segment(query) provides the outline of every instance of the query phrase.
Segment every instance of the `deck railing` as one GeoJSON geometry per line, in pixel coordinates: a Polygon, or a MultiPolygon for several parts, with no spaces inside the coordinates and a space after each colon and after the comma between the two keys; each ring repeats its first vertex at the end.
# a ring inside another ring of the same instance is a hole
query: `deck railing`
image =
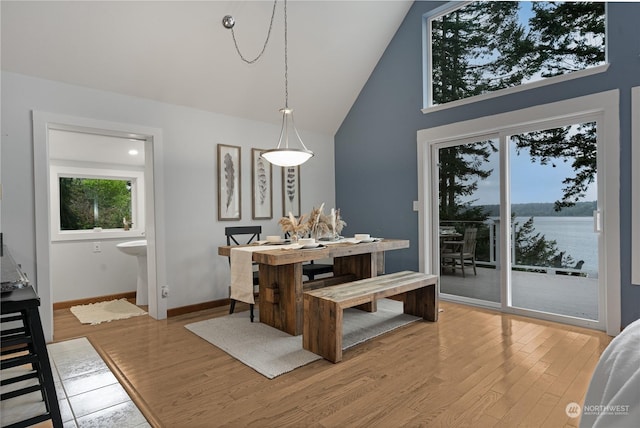
{"type": "MultiPolygon", "coordinates": [[[[484,221],[462,221],[444,220],[440,222],[440,228],[455,228],[456,231],[463,234],[465,229],[471,227],[477,228],[476,249],[476,264],[485,267],[499,269],[500,265],[500,219],[488,219],[484,221]]],[[[513,264],[512,269],[521,271],[545,273],[548,274],[575,275],[594,278],[597,277],[597,272],[565,267],[549,266],[542,266],[513,264]]],[[[515,260],[516,247],[514,244],[511,249],[511,261],[515,260]]],[[[515,235],[515,224],[511,223],[511,232],[512,242],[515,235]]]]}

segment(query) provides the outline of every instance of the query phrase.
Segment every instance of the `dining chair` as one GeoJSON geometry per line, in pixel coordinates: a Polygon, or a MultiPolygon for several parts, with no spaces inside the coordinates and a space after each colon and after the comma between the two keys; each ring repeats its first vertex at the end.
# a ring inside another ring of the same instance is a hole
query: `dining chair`
{"type": "Polygon", "coordinates": [[[303,267],[303,275],[307,276],[310,280],[314,280],[316,275],[324,274],[333,273],[333,264],[326,264],[316,263],[313,260],[308,263],[303,264],[302,269],[303,267]]]}
{"type": "Polygon", "coordinates": [[[465,277],[465,266],[473,266],[474,275],[477,275],[475,260],[475,254],[477,230],[476,228],[467,228],[464,233],[463,239],[459,241],[444,241],[443,244],[452,249],[450,252],[441,251],[440,257],[442,268],[451,268],[454,273],[459,262],[463,277],[465,277]]]}
{"type": "MultiPolygon", "coordinates": [[[[316,263],[313,260],[309,262],[302,265],[303,271],[303,275],[308,277],[310,281],[314,280],[315,276],[317,275],[333,273],[333,264],[326,264],[316,263]]],[[[285,238],[289,238],[289,232],[285,233],[285,238]]],[[[310,233],[308,236],[311,237],[310,233]]]]}
{"type": "MultiPolygon", "coordinates": [[[[237,245],[246,245],[252,243],[253,241],[260,240],[261,226],[235,226],[225,228],[226,241],[228,246],[237,245]]],[[[254,296],[257,296],[257,288],[259,284],[259,272],[254,270],[253,275],[254,296]]],[[[235,309],[236,299],[230,299],[230,307],[229,314],[233,313],[235,309]]],[[[254,322],[254,304],[250,304],[250,321],[254,322]]],[[[231,259],[229,256],[229,264],[231,263],[231,259]]]]}

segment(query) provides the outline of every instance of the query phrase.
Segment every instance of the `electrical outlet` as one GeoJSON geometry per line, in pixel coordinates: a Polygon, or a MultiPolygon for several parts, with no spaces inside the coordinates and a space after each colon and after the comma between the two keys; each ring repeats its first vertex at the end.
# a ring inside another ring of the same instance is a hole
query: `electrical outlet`
{"type": "Polygon", "coordinates": [[[101,243],[99,242],[93,242],[93,252],[96,253],[100,253],[101,251],[101,243]]]}
{"type": "Polygon", "coordinates": [[[161,289],[161,294],[163,298],[164,298],[168,297],[169,293],[169,287],[167,286],[163,286],[161,289]]]}

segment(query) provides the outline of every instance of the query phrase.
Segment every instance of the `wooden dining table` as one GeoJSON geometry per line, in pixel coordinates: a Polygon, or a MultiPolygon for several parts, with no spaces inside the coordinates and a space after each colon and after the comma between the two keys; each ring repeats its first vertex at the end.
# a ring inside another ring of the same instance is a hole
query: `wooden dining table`
{"type": "MultiPolygon", "coordinates": [[[[307,249],[282,249],[275,245],[271,249],[252,252],[252,260],[259,265],[259,316],[261,322],[293,335],[302,335],[303,321],[303,295],[304,291],[375,276],[384,273],[384,253],[388,251],[408,248],[410,244],[409,240],[395,239],[384,239],[374,242],[363,242],[355,243],[346,241],[329,243],[319,248],[307,249]],[[304,282],[302,267],[303,263],[328,258],[333,258],[334,271],[333,276],[304,282]]],[[[217,253],[222,256],[230,256],[233,246],[220,246],[217,253]]]]}

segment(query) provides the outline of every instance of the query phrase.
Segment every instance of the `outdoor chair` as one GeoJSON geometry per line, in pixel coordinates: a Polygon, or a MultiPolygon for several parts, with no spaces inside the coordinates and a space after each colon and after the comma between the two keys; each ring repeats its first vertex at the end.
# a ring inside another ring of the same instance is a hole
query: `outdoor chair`
{"type": "Polygon", "coordinates": [[[477,228],[467,228],[464,233],[463,239],[459,241],[444,241],[442,247],[440,256],[441,262],[441,268],[450,268],[455,274],[455,270],[459,264],[463,277],[465,277],[465,266],[472,266],[473,268],[474,275],[477,275],[476,269],[475,258],[476,238],[477,232],[477,228]]]}

